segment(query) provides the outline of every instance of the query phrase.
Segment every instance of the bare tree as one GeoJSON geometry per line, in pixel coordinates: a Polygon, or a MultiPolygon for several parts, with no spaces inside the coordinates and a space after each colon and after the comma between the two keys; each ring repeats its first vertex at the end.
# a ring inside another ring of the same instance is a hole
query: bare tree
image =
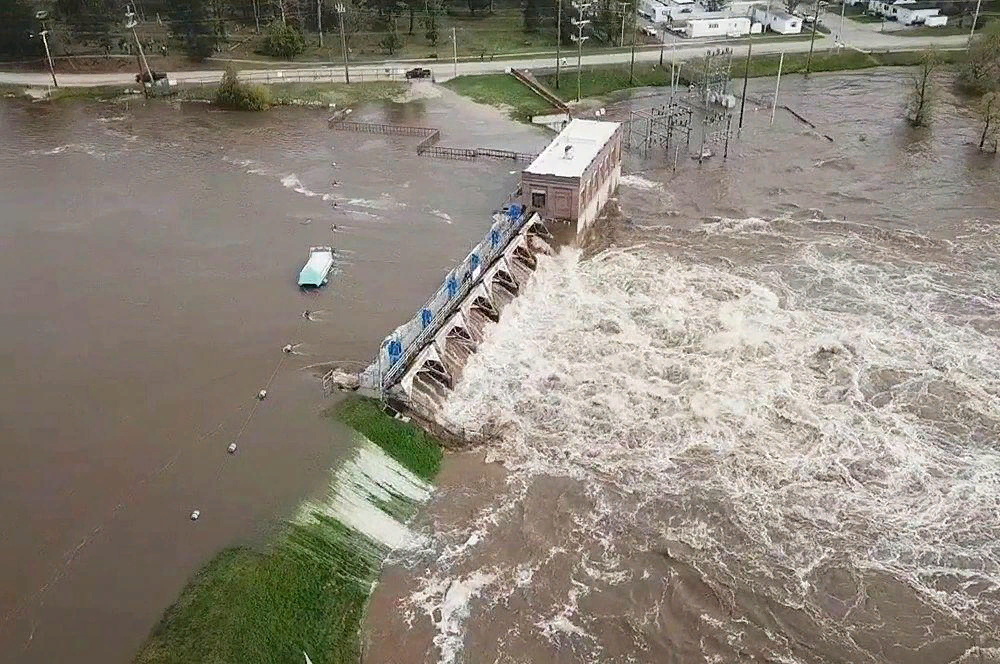
{"type": "Polygon", "coordinates": [[[984,123],[979,142],[979,151],[985,151],[985,146],[988,140],[992,145],[992,152],[996,153],[998,149],[998,129],[1000,129],[1000,92],[995,91],[984,94],[979,103],[977,109],[980,116],[984,123]]]}
{"type": "Polygon", "coordinates": [[[802,1],[800,0],[784,0],[784,5],[788,13],[794,13],[796,9],[802,1]]]}
{"type": "Polygon", "coordinates": [[[939,64],[939,59],[936,52],[932,49],[922,53],[918,70],[914,75],[912,82],[913,88],[911,92],[907,116],[908,120],[913,127],[924,127],[930,124],[934,94],[934,88],[933,75],[939,64]]]}

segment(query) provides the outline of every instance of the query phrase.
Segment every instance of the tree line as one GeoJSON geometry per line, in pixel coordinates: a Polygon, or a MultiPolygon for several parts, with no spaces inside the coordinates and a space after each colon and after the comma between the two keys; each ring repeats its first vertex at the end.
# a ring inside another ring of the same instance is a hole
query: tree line
{"type": "MultiPolygon", "coordinates": [[[[991,21],[971,42],[966,56],[959,66],[954,83],[962,93],[970,97],[982,123],[978,144],[979,150],[997,152],[1000,139],[1000,21],[991,21]]],[[[940,81],[935,74],[941,64],[940,54],[933,49],[923,53],[916,72],[912,79],[906,114],[906,118],[913,127],[928,127],[931,123],[934,106],[940,81]]]]}
{"type": "MultiPolygon", "coordinates": [[[[514,6],[508,0],[499,8],[494,0],[0,0],[0,57],[16,58],[41,55],[41,45],[36,35],[42,28],[56,26],[49,43],[90,45],[109,55],[113,52],[131,53],[131,36],[125,29],[125,14],[132,6],[140,21],[140,31],[151,22],[168,28],[172,46],[177,46],[194,59],[205,59],[224,47],[238,33],[240,37],[250,31],[259,36],[259,52],[289,60],[305,50],[305,34],[317,32],[321,23],[326,32],[338,32],[341,17],[349,49],[355,40],[376,35],[381,50],[390,56],[403,45],[404,39],[419,35],[432,47],[444,39],[441,16],[463,14],[471,18],[499,15],[510,16],[526,35],[542,35],[554,42],[561,12],[562,43],[569,48],[578,32],[571,20],[582,18],[590,20],[582,34],[594,43],[628,45],[635,20],[634,4],[611,0],[591,0],[584,17],[570,0],[523,0],[514,6]],[[50,12],[47,26],[35,18],[35,12],[42,9],[50,12]],[[342,18],[337,9],[339,4],[344,7],[342,18]]],[[[155,50],[166,54],[166,39],[156,42],[155,50]]]]}

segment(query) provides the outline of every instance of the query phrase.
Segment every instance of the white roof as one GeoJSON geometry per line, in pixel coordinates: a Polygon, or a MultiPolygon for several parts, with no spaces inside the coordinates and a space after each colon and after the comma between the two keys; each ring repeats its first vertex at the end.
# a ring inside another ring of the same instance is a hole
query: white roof
{"type": "Polygon", "coordinates": [[[540,175],[550,175],[562,177],[580,177],[587,167],[618,129],[619,123],[593,120],[573,119],[527,168],[523,172],[540,175]]]}

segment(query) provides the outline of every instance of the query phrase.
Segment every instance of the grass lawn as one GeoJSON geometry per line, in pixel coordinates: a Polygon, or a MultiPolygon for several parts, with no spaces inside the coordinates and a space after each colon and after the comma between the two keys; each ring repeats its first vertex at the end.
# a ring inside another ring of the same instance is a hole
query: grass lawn
{"type": "Polygon", "coordinates": [[[959,25],[948,25],[937,27],[920,26],[892,32],[893,36],[907,37],[926,36],[937,36],[966,35],[970,32],[971,22],[969,27],[963,27],[959,25]]]}
{"type": "Polygon", "coordinates": [[[879,16],[864,14],[858,14],[856,15],[847,15],[850,19],[859,23],[864,23],[868,24],[875,23],[883,23],[883,18],[879,16]]]}
{"type": "MultiPolygon", "coordinates": [[[[511,118],[528,122],[533,115],[556,112],[549,104],[509,74],[490,74],[477,76],[461,76],[445,82],[444,86],[477,102],[509,109],[511,118]]],[[[563,93],[570,87],[568,77],[562,76],[563,93]]]]}
{"type": "MultiPolygon", "coordinates": [[[[360,629],[368,599],[387,549],[339,522],[325,504],[307,505],[303,516],[290,523],[274,541],[261,548],[242,546],[224,550],[194,576],[173,606],[169,607],[135,658],[136,664],[227,664],[241,662],[276,664],[302,664],[304,651],[317,664],[356,664],[360,658],[360,629]]],[[[437,473],[442,457],[441,447],[418,427],[390,417],[373,401],[351,396],[328,411],[326,415],[352,427],[419,478],[430,479],[437,473]]],[[[400,521],[412,515],[417,504],[388,488],[389,499],[369,497],[371,505],[400,521]]],[[[337,496],[345,484],[331,485],[331,493],[337,496]]],[[[392,460],[379,452],[384,463],[392,465],[392,460]]],[[[349,485],[358,476],[350,475],[345,479],[349,485]]]]}
{"type": "MultiPolygon", "coordinates": [[[[630,83],[628,66],[593,67],[583,71],[581,86],[583,97],[603,97],[613,93],[635,87],[664,86],[669,84],[669,66],[662,68],[643,63],[635,66],[633,79],[630,83]]],[[[912,66],[919,63],[922,51],[866,54],[850,50],[844,50],[839,53],[832,51],[814,53],[810,67],[811,72],[820,72],[863,69],[881,66],[912,66]]],[[[777,74],[780,55],[763,55],[751,57],[749,76],[754,77],[773,76],[777,74]]],[[[681,77],[683,85],[700,80],[703,60],[697,59],[681,62],[681,77]]],[[[808,55],[804,54],[785,54],[782,72],[786,74],[803,73],[808,55]]],[[[575,100],[576,88],[575,72],[564,76],[562,89],[557,92],[564,100],[575,100]]],[[[939,56],[945,64],[961,62],[965,53],[955,51],[940,51],[939,56]]],[[[732,79],[737,80],[743,77],[745,69],[745,59],[734,60],[731,72],[732,79]]],[[[554,90],[554,74],[539,77],[542,82],[554,90]]]]}

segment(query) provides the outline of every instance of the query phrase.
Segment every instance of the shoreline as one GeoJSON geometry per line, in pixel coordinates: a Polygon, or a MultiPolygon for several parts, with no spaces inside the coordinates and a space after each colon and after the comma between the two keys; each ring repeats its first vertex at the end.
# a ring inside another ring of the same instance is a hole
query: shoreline
{"type": "Polygon", "coordinates": [[[303,503],[287,527],[262,546],[242,545],[226,548],[198,570],[152,630],[133,660],[138,664],[184,664],[199,661],[302,661],[304,652],[315,663],[359,662],[363,648],[361,629],[384,561],[391,551],[416,540],[406,525],[429,498],[443,458],[442,446],[414,424],[389,416],[376,401],[351,395],[326,410],[322,416],[355,430],[359,445],[349,458],[333,472],[326,500],[303,503]]]}
{"type": "MultiPolygon", "coordinates": [[[[342,83],[279,83],[263,84],[271,93],[270,106],[287,106],[330,107],[397,100],[407,93],[407,84],[395,81],[372,81],[347,85],[342,83]]],[[[133,86],[115,85],[106,86],[45,88],[31,85],[0,84],[0,98],[55,102],[74,101],[86,101],[115,102],[129,100],[145,100],[141,91],[133,86]]],[[[213,84],[177,85],[172,95],[147,98],[153,101],[206,103],[215,104],[215,93],[219,86],[213,84]]]]}
{"type": "MultiPolygon", "coordinates": [[[[668,88],[670,79],[669,62],[665,59],[663,67],[637,62],[632,74],[628,65],[610,65],[584,68],[580,81],[581,101],[575,102],[576,77],[573,71],[563,75],[563,87],[555,88],[555,75],[551,72],[535,73],[540,81],[567,103],[587,106],[596,102],[614,102],[630,98],[638,91],[653,88],[668,88]]],[[[512,120],[530,123],[532,115],[556,112],[548,104],[532,91],[506,74],[461,75],[442,84],[449,89],[474,101],[506,110],[512,120]]],[[[882,67],[899,67],[916,66],[925,51],[915,50],[865,53],[851,50],[841,52],[819,51],[812,58],[811,73],[851,72],[882,67]]],[[[751,56],[748,78],[770,77],[777,75],[780,56],[771,53],[751,56]]],[[[803,74],[807,55],[799,53],[786,53],[781,75],[803,74]]],[[[697,59],[686,58],[677,62],[680,73],[681,87],[686,87],[698,76],[697,59]]],[[[937,51],[943,66],[953,66],[964,61],[965,53],[956,51],[937,51]]],[[[747,70],[745,58],[733,62],[730,80],[739,81],[747,70]]]]}

